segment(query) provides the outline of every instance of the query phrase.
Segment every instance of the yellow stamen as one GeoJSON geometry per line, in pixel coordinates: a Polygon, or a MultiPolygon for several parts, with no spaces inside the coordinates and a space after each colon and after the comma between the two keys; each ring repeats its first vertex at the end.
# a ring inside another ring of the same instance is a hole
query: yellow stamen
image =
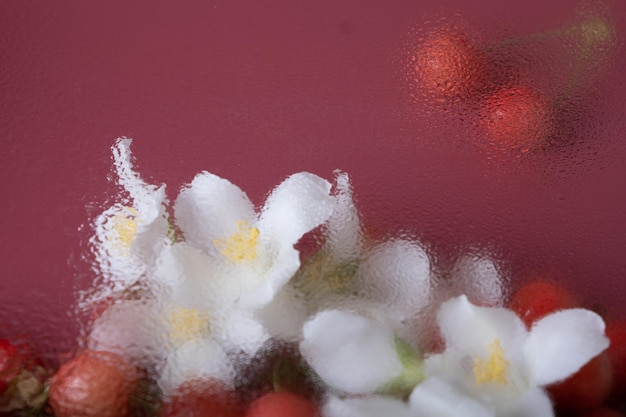
{"type": "Polygon", "coordinates": [[[209,317],[207,312],[189,308],[182,307],[178,307],[169,312],[170,330],[170,337],[175,343],[180,344],[190,340],[197,339],[209,332],[209,317]]]}
{"type": "Polygon", "coordinates": [[[138,225],[138,221],[137,219],[138,213],[136,209],[132,207],[126,207],[112,218],[115,234],[111,239],[115,239],[115,246],[123,255],[128,256],[130,255],[130,248],[136,236],[138,225]]]}
{"type": "Polygon", "coordinates": [[[477,383],[490,383],[490,382],[503,384],[507,383],[506,375],[510,363],[504,358],[504,349],[502,348],[499,340],[497,338],[487,346],[488,354],[487,361],[479,357],[475,358],[473,372],[474,370],[475,379],[477,383]]]}
{"type": "Polygon", "coordinates": [[[215,239],[214,244],[225,257],[236,263],[249,262],[254,260],[258,257],[257,248],[260,233],[258,228],[252,227],[248,227],[248,223],[245,221],[237,221],[237,231],[227,239],[215,239]]]}

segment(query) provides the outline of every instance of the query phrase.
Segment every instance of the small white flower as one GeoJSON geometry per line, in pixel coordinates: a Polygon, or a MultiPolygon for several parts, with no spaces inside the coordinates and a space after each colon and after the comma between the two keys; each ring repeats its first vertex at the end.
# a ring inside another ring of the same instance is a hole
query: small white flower
{"type": "Polygon", "coordinates": [[[181,305],[208,311],[213,335],[223,343],[238,347],[252,355],[270,335],[257,316],[257,312],[269,305],[284,286],[293,276],[300,266],[299,252],[293,247],[303,235],[326,221],[332,212],[334,200],[330,195],[330,183],[310,173],[300,173],[290,176],[270,194],[264,207],[258,215],[245,193],[228,181],[206,172],[197,175],[190,185],[182,190],[175,204],[176,221],[184,235],[186,241],[168,246],[160,258],[153,279],[169,292],[171,299],[181,305]]]}
{"type": "Polygon", "coordinates": [[[446,352],[428,357],[424,363],[427,381],[416,387],[411,397],[412,408],[418,411],[430,409],[429,390],[433,383],[429,379],[436,379],[440,391],[449,385],[450,406],[465,401],[469,398],[480,401],[487,409],[494,409],[497,416],[533,417],[552,416],[553,412],[550,401],[542,387],[567,378],[608,346],[608,340],[604,334],[604,322],[596,313],[582,309],[570,309],[551,314],[536,322],[530,331],[512,311],[504,308],[479,307],[471,304],[464,295],[443,303],[438,315],[438,321],[446,346],[446,352]]]}
{"type": "Polygon", "coordinates": [[[135,283],[152,268],[156,259],[166,243],[168,227],[165,205],[167,202],[164,185],[158,187],[145,183],[133,169],[130,147],[131,139],[122,138],[118,139],[113,149],[113,153],[118,182],[124,189],[128,196],[123,204],[117,203],[103,212],[95,221],[95,235],[90,242],[94,249],[99,269],[105,280],[96,298],[103,298],[127,288],[135,283]]]}

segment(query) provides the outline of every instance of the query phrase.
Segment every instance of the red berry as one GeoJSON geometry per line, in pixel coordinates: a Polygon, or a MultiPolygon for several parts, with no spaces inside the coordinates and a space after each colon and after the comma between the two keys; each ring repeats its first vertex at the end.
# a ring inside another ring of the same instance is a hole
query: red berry
{"type": "Polygon", "coordinates": [[[415,56],[416,62],[415,69],[418,88],[430,94],[441,95],[446,97],[465,96],[475,92],[485,83],[486,64],[483,56],[462,33],[445,31],[431,35],[418,49],[415,56]]]}
{"type": "Polygon", "coordinates": [[[216,417],[239,417],[243,415],[237,403],[235,392],[228,388],[222,381],[215,379],[190,380],[185,383],[168,399],[164,403],[161,413],[161,417],[203,417],[207,416],[216,417]]]}
{"type": "Polygon", "coordinates": [[[626,398],[626,320],[607,323],[606,334],[610,341],[610,345],[607,350],[607,354],[611,362],[613,373],[614,382],[612,396],[616,400],[624,401],[626,398]]]}
{"type": "Polygon", "coordinates": [[[4,394],[11,380],[18,375],[22,367],[23,359],[16,346],[15,346],[5,339],[0,339],[0,396],[4,394]]]}
{"type": "Polygon", "coordinates": [[[537,320],[549,314],[563,309],[574,308],[579,305],[574,295],[567,289],[561,285],[551,280],[538,280],[526,284],[513,294],[510,301],[509,306],[523,321],[529,328],[537,320]]]}
{"type": "Polygon", "coordinates": [[[626,417],[622,413],[616,410],[604,407],[600,407],[595,409],[594,410],[584,414],[580,415],[580,417],[626,417]]]}
{"type": "Polygon", "coordinates": [[[548,387],[548,391],[554,402],[555,406],[558,410],[580,412],[594,409],[602,405],[610,393],[612,386],[612,374],[610,361],[606,353],[602,353],[591,360],[576,373],[563,381],[552,385],[548,387]]]}
{"type": "Polygon", "coordinates": [[[118,355],[108,352],[87,350],[62,366],[50,381],[49,390],[49,400],[56,417],[125,417],[130,415],[129,399],[137,385],[138,377],[135,369],[118,355]]]}
{"type": "Polygon", "coordinates": [[[497,144],[509,149],[516,149],[525,150],[535,147],[548,139],[550,134],[553,121],[552,110],[546,98],[532,88],[521,85],[517,85],[498,90],[486,99],[481,112],[482,125],[488,138],[497,144]]]}
{"type": "Polygon", "coordinates": [[[246,413],[245,417],[320,417],[320,412],[314,403],[308,399],[286,391],[280,391],[266,394],[253,402],[246,413]]]}

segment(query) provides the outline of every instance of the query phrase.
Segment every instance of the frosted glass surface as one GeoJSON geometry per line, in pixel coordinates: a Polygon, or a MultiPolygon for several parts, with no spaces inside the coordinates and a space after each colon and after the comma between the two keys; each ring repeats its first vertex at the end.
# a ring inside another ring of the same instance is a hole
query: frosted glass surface
{"type": "MultiPolygon", "coordinates": [[[[626,2],[587,2],[528,0],[520,3],[489,0],[457,1],[212,1],[122,1],[92,2],[62,0],[54,2],[6,1],[0,3],[0,72],[2,207],[0,330],[7,335],[23,335],[52,363],[75,352],[82,325],[75,308],[76,292],[90,288],[97,277],[89,244],[96,216],[119,200],[111,151],[117,137],[132,137],[136,169],[148,184],[167,184],[167,196],[174,201],[183,185],[204,169],[238,185],[259,209],[272,189],[290,175],[305,170],[333,182],[335,169],[349,174],[365,236],[374,239],[405,237],[421,243],[448,294],[501,298],[487,283],[464,281],[462,288],[445,278],[467,274],[466,263],[486,277],[499,273],[514,286],[544,271],[585,296],[585,304],[612,317],[626,317],[626,164],[626,48],[626,2]]],[[[375,282],[366,296],[376,303],[375,282]]]]}

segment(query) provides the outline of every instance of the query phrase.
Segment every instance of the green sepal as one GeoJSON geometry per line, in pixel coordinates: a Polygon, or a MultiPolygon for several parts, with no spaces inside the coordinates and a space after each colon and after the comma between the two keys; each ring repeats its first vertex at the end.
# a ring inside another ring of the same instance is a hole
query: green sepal
{"type": "Polygon", "coordinates": [[[413,349],[407,342],[394,335],[394,342],[397,356],[403,368],[403,372],[377,389],[376,393],[386,395],[390,395],[404,397],[408,396],[415,387],[424,380],[423,362],[423,358],[421,354],[413,349]]]}

